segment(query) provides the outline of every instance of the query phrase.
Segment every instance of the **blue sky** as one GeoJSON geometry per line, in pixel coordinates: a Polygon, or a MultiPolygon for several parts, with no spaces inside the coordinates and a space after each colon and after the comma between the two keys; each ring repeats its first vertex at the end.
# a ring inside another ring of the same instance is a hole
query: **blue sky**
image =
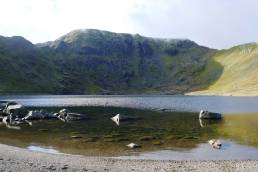
{"type": "Polygon", "coordinates": [[[251,42],[258,42],[258,0],[126,0],[31,0],[0,0],[0,35],[9,36],[20,35],[33,42],[36,43],[54,40],[63,35],[75,29],[85,29],[89,28],[113,31],[113,32],[138,33],[145,36],[167,38],[187,38],[193,40],[199,44],[219,49],[231,47],[235,45],[251,42]]]}

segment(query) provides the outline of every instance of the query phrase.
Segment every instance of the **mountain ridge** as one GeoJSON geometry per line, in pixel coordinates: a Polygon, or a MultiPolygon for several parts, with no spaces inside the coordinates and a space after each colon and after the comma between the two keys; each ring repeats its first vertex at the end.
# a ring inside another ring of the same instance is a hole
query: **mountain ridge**
{"type": "MultiPolygon", "coordinates": [[[[105,94],[183,94],[191,92],[202,94],[204,90],[213,91],[214,87],[224,73],[225,66],[217,55],[224,52],[229,55],[229,51],[239,51],[234,47],[226,50],[218,50],[199,45],[193,41],[186,39],[169,39],[145,37],[137,34],[117,33],[92,29],[85,30],[75,30],[61,37],[56,40],[38,44],[34,44],[22,37],[0,37],[0,94],[105,94]]],[[[243,44],[235,47],[243,48],[242,53],[248,53],[250,50],[249,45],[254,48],[257,47],[257,43],[243,44]]],[[[251,62],[246,65],[252,65],[251,62]]],[[[244,54],[240,56],[248,56],[244,54]]]]}

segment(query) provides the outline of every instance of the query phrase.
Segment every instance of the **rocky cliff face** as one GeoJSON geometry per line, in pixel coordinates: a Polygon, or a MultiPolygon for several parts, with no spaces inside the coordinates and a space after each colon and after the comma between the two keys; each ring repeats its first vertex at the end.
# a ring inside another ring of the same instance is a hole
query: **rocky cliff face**
{"type": "Polygon", "coordinates": [[[223,66],[213,58],[218,51],[201,46],[190,40],[174,39],[158,39],[145,37],[138,35],[122,34],[96,30],[75,30],[63,36],[55,41],[34,45],[28,41],[21,37],[11,37],[13,38],[0,37],[0,93],[33,93],[66,94],[143,94],[154,93],[175,94],[189,92],[196,90],[205,89],[214,83],[221,75],[223,71],[223,66]]]}

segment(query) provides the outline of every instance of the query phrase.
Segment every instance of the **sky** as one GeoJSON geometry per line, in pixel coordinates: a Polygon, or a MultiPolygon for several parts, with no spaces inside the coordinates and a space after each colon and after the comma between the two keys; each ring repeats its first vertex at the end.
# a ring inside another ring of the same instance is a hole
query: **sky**
{"type": "Polygon", "coordinates": [[[48,41],[52,41],[69,32],[76,29],[95,29],[106,30],[114,32],[138,34],[151,37],[168,38],[185,38],[190,39],[202,45],[218,49],[228,48],[240,44],[252,42],[258,42],[258,0],[0,0],[0,35],[7,36],[22,36],[34,43],[39,43],[48,41]]]}

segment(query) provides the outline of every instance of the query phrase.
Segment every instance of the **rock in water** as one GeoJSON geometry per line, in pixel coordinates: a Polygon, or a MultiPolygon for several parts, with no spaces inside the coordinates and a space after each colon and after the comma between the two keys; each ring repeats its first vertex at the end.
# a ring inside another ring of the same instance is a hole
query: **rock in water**
{"type": "Polygon", "coordinates": [[[217,140],[213,139],[211,140],[210,140],[207,142],[211,145],[212,145],[213,148],[220,149],[222,145],[220,141],[221,140],[217,140]]]}
{"type": "Polygon", "coordinates": [[[113,121],[119,126],[121,120],[122,121],[136,120],[140,118],[129,116],[118,114],[110,119],[113,121]]]}
{"type": "Polygon", "coordinates": [[[15,102],[10,102],[4,107],[6,108],[2,111],[5,113],[10,114],[14,117],[22,118],[26,116],[28,112],[28,110],[23,106],[22,105],[15,102]]]}
{"type": "Polygon", "coordinates": [[[132,148],[140,148],[141,146],[137,144],[133,143],[131,143],[127,145],[127,147],[132,148]]]}
{"type": "Polygon", "coordinates": [[[117,114],[117,115],[111,118],[111,120],[113,120],[119,127],[120,118],[120,114],[117,114]]]}
{"type": "Polygon", "coordinates": [[[73,121],[82,120],[86,118],[84,115],[75,113],[68,113],[65,119],[67,120],[65,121],[73,121]]]}
{"type": "Polygon", "coordinates": [[[199,119],[221,119],[222,117],[223,116],[219,113],[215,113],[207,111],[201,110],[199,114],[199,119]]]}
{"type": "Polygon", "coordinates": [[[39,110],[41,111],[34,110],[36,111],[29,111],[29,113],[21,120],[37,120],[42,119],[57,118],[52,114],[50,114],[44,111],[45,110],[39,110]]]}
{"type": "Polygon", "coordinates": [[[58,114],[53,114],[53,116],[55,116],[61,120],[65,122],[72,121],[81,120],[86,119],[86,116],[81,114],[76,113],[72,113],[68,110],[67,109],[63,109],[61,110],[60,110],[58,114]]]}
{"type": "Polygon", "coordinates": [[[43,119],[43,116],[40,111],[29,111],[29,113],[22,119],[25,120],[34,120],[43,119]]]}

